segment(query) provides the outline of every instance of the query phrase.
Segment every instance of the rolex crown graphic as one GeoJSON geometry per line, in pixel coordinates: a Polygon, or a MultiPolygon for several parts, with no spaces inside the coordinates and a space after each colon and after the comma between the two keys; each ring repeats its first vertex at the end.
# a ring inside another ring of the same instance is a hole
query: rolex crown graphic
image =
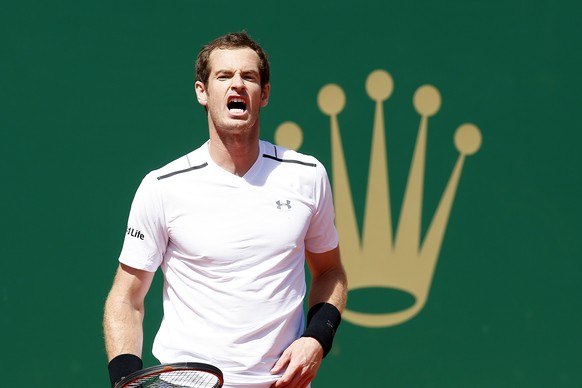
{"type": "MultiPolygon", "coordinates": [[[[440,109],[442,100],[439,91],[432,85],[421,85],[414,94],[413,105],[420,118],[420,122],[396,229],[393,228],[383,103],[391,97],[394,87],[392,76],[384,70],[374,70],[367,78],[365,86],[368,97],[375,102],[375,109],[365,206],[361,233],[358,225],[338,118],[345,106],[347,96],[338,84],[327,84],[320,89],[317,99],[319,110],[330,118],[331,142],[331,168],[337,227],[339,235],[343,261],[347,272],[350,294],[368,290],[383,290],[406,295],[409,301],[401,309],[386,311],[356,311],[349,303],[343,318],[354,324],[366,327],[388,327],[404,323],[418,314],[426,304],[450,214],[466,157],[475,154],[481,146],[482,138],[478,127],[470,123],[462,124],[456,129],[453,140],[459,155],[423,239],[421,235],[428,122],[440,109]]],[[[288,148],[297,149],[301,146],[303,138],[301,128],[293,122],[284,122],[276,129],[275,142],[288,148]]]]}

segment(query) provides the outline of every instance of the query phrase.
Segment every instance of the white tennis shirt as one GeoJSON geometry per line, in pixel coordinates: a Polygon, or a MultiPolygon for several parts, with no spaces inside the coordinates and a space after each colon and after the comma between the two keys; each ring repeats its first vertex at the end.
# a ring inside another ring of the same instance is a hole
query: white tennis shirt
{"type": "Polygon", "coordinates": [[[130,212],[127,232],[119,261],[131,267],[153,272],[160,266],[164,274],[163,304],[164,317],[154,342],[153,353],[160,362],[199,361],[214,364],[225,373],[225,387],[268,388],[279,376],[270,375],[270,370],[287,346],[302,334],[304,327],[303,301],[306,291],[304,267],[304,250],[320,253],[334,249],[338,244],[330,186],[325,168],[314,158],[261,141],[259,158],[242,178],[221,169],[210,158],[207,143],[190,153],[147,175],[138,188],[130,212]]]}

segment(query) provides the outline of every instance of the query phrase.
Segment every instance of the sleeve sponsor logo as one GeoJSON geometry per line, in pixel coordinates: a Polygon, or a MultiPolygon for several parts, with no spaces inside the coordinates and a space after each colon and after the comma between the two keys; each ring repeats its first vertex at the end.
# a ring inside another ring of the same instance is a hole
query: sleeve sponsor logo
{"type": "Polygon", "coordinates": [[[132,237],[136,238],[140,240],[144,240],[145,239],[145,235],[142,232],[131,227],[129,227],[127,228],[127,232],[126,234],[132,237]]]}

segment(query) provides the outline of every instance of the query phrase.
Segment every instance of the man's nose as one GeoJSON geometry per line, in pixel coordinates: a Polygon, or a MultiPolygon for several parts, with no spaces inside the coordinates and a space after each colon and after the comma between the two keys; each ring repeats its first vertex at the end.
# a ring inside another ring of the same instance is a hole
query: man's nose
{"type": "Polygon", "coordinates": [[[232,77],[231,87],[235,89],[240,89],[245,87],[244,81],[241,75],[237,73],[232,77]]]}

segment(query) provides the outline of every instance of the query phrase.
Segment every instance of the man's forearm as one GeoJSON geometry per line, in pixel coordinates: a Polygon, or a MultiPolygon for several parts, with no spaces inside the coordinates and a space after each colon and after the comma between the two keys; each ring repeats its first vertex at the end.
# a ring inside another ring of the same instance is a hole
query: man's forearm
{"type": "Polygon", "coordinates": [[[113,285],[105,303],[103,324],[106,349],[108,357],[108,368],[111,386],[112,387],[124,377],[143,368],[142,358],[144,303],[145,296],[153,278],[154,274],[149,272],[139,270],[120,264],[113,285]]]}
{"type": "Polygon", "coordinates": [[[344,269],[341,267],[337,267],[329,270],[312,279],[308,301],[309,307],[319,303],[324,302],[332,304],[342,313],[346,305],[347,297],[347,278],[344,269]]]}
{"type": "Polygon", "coordinates": [[[143,308],[137,308],[132,306],[130,302],[113,294],[109,296],[105,305],[104,319],[103,323],[106,349],[109,361],[120,354],[133,354],[141,358],[143,341],[143,308]]]}

